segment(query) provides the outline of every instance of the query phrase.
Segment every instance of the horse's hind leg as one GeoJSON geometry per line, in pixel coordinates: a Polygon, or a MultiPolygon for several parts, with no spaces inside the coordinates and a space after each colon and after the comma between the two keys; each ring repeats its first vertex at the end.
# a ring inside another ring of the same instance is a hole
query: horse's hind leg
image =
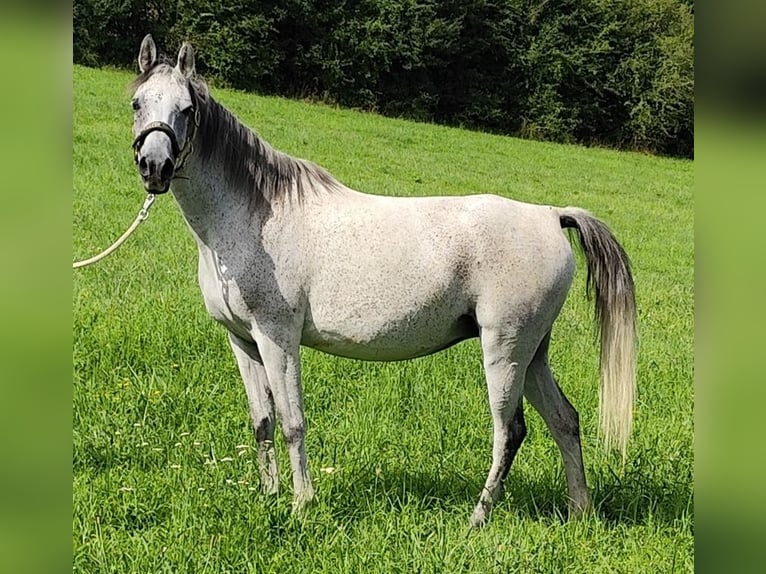
{"type": "Polygon", "coordinates": [[[257,453],[262,490],[268,494],[277,494],[279,485],[278,472],[274,445],[274,434],[275,422],[273,398],[269,389],[268,381],[261,357],[255,344],[246,342],[230,333],[229,337],[230,343],[235,355],[246,390],[253,428],[257,446],[257,453]]]}
{"type": "Polygon", "coordinates": [[[471,516],[471,524],[476,527],[480,526],[485,522],[494,503],[502,491],[502,485],[509,471],[514,458],[526,434],[526,427],[523,415],[522,404],[523,386],[530,353],[509,342],[514,338],[505,337],[495,330],[483,329],[481,336],[481,343],[484,356],[484,365],[487,382],[489,404],[493,421],[493,455],[492,464],[478,503],[471,516]]]}
{"type": "Polygon", "coordinates": [[[550,332],[542,342],[528,369],[524,390],[526,398],[542,416],[561,452],[564,464],[568,490],[570,515],[577,516],[590,508],[590,500],[585,477],[581,448],[578,413],[568,400],[551,373],[547,353],[550,337],[550,332]]]}

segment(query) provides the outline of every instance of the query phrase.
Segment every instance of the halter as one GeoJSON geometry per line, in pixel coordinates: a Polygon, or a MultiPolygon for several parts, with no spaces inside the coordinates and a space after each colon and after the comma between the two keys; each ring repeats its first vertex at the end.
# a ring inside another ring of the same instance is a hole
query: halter
{"type": "Polygon", "coordinates": [[[174,157],[177,156],[180,150],[174,130],[169,124],[161,121],[149,122],[134,140],[132,145],[134,149],[134,156],[137,162],[138,160],[138,151],[146,138],[149,134],[156,131],[160,131],[166,134],[170,139],[174,157]]]}
{"type": "Polygon", "coordinates": [[[194,146],[191,145],[200,122],[200,112],[198,95],[191,85],[191,81],[186,84],[192,100],[192,104],[190,111],[193,115],[193,121],[187,120],[187,136],[183,147],[180,147],[174,129],[168,124],[161,121],[155,121],[151,122],[145,126],[134,140],[132,144],[134,152],[134,160],[137,164],[139,160],[138,154],[140,148],[149,134],[156,131],[160,131],[169,137],[171,144],[173,154],[176,161],[174,172],[180,171],[189,155],[190,155],[194,146]]]}

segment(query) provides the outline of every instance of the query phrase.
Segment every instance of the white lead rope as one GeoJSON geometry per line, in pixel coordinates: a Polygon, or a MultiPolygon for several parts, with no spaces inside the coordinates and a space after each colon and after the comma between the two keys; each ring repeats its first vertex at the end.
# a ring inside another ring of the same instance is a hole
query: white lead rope
{"type": "Polygon", "coordinates": [[[144,220],[146,220],[149,214],[149,209],[157,197],[153,194],[148,194],[144,203],[136,218],[126,232],[121,236],[109,247],[102,252],[88,259],[73,263],[73,269],[84,267],[95,263],[108,256],[122,245],[144,220]]]}

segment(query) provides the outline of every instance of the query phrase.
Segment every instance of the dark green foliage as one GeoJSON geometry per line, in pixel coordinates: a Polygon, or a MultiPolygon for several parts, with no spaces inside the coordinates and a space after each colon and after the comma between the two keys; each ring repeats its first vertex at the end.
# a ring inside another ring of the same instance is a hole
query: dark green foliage
{"type": "Polygon", "coordinates": [[[73,4],[73,57],[75,62],[92,66],[108,64],[120,66],[134,65],[139,45],[145,34],[150,32],[159,38],[164,38],[173,27],[177,19],[174,3],[160,0],[75,0],[73,4]]]}
{"type": "Polygon", "coordinates": [[[179,0],[173,3],[148,0],[77,0],[74,4],[74,57],[76,63],[132,65],[142,36],[149,31],[169,50],[187,39],[197,46],[199,70],[217,83],[257,92],[314,98],[382,113],[548,140],[602,145],[689,157],[693,155],[693,2],[678,0],[562,0],[554,3],[544,0],[264,0],[179,0]]]}

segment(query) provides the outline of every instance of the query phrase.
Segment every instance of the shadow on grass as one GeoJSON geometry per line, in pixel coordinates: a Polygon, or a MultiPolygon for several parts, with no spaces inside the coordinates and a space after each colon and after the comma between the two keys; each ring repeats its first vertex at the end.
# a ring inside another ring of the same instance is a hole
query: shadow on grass
{"type": "Polygon", "coordinates": [[[591,489],[598,514],[608,525],[631,524],[642,525],[650,521],[669,525],[679,520],[693,520],[693,481],[691,476],[683,476],[651,472],[639,467],[628,471],[621,475],[615,472],[610,472],[592,477],[591,489]]]}
{"type": "MultiPolygon", "coordinates": [[[[595,514],[606,526],[633,525],[645,525],[650,521],[667,525],[671,525],[684,518],[693,517],[693,494],[691,481],[677,481],[670,477],[663,479],[649,473],[632,473],[622,477],[612,473],[601,475],[591,475],[589,485],[595,514]]],[[[519,475],[512,477],[509,486],[511,500],[505,499],[503,505],[510,503],[508,512],[516,512],[531,519],[556,518],[565,521],[568,515],[565,481],[548,478],[531,480],[519,475]]]]}
{"type": "MultiPolygon", "coordinates": [[[[401,469],[389,469],[385,474],[355,473],[349,482],[333,486],[330,492],[320,490],[319,494],[337,519],[354,520],[370,516],[386,508],[401,512],[408,509],[439,510],[451,513],[464,512],[467,518],[477,501],[483,484],[483,477],[467,477],[456,471],[434,473],[423,470],[401,469]]],[[[589,476],[592,501],[598,518],[608,526],[629,525],[643,525],[650,521],[670,525],[683,518],[693,517],[693,493],[691,480],[683,481],[675,477],[658,478],[655,474],[633,471],[621,477],[614,473],[589,476]]],[[[506,491],[496,506],[497,511],[517,514],[532,520],[551,519],[566,521],[568,513],[565,480],[552,474],[532,477],[512,470],[506,485],[506,491]]]]}
{"type": "MultiPolygon", "coordinates": [[[[316,472],[318,505],[340,522],[357,522],[391,511],[402,514],[420,510],[465,516],[466,523],[483,487],[484,473],[473,471],[468,475],[455,468],[411,468],[403,466],[390,466],[378,472],[373,468],[356,468],[331,479],[316,472]]],[[[680,522],[693,523],[693,483],[690,464],[657,466],[658,460],[648,456],[638,458],[620,471],[601,465],[598,471],[589,471],[588,476],[596,517],[607,527],[644,525],[650,522],[673,526],[680,522]]],[[[567,518],[566,483],[558,462],[552,462],[543,472],[532,472],[526,468],[513,468],[506,484],[506,492],[496,506],[496,514],[514,515],[533,521],[559,520],[563,523],[567,518]]],[[[283,489],[278,497],[247,494],[223,500],[216,497],[211,502],[224,515],[232,513],[244,522],[253,510],[268,526],[269,537],[275,541],[291,533],[302,533],[306,521],[291,515],[292,490],[288,480],[283,480],[283,489]]],[[[164,524],[173,514],[168,486],[155,485],[130,504],[115,501],[100,510],[103,522],[125,531],[143,531],[164,524]]],[[[90,448],[72,465],[79,469],[99,473],[122,461],[118,450],[90,448]]],[[[148,461],[133,457],[131,463],[139,465],[148,461]]]]}
{"type": "Polygon", "coordinates": [[[428,472],[424,470],[393,468],[388,468],[376,473],[374,469],[352,471],[343,480],[331,485],[326,482],[318,487],[318,495],[336,519],[353,521],[363,519],[386,511],[403,512],[415,510],[431,511],[436,510],[451,512],[460,509],[469,510],[475,493],[481,488],[480,482],[453,471],[443,472],[428,472]]]}

